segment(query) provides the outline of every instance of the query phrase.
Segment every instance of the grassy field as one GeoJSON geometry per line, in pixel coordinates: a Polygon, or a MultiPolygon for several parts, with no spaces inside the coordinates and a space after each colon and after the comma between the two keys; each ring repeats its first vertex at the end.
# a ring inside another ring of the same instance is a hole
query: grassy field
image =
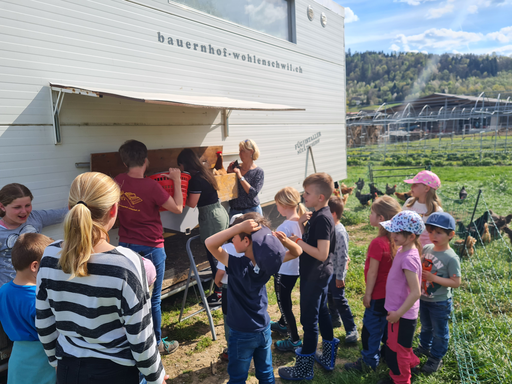
{"type": "MultiPolygon", "coordinates": [[[[512,256],[509,238],[496,240],[485,246],[481,243],[476,247],[474,257],[462,260],[463,284],[454,294],[454,314],[452,324],[452,341],[442,369],[430,377],[418,376],[414,383],[512,383],[512,339],[511,270],[512,256]]],[[[211,341],[205,315],[197,316],[179,324],[176,323],[182,298],[178,295],[164,302],[164,333],[179,341],[183,346],[178,353],[164,358],[164,363],[171,376],[171,383],[227,383],[226,363],[218,362],[218,354],[226,344],[222,334],[223,319],[220,311],[214,311],[214,317],[219,335],[218,341],[211,341]],[[213,376],[210,364],[215,367],[213,376]]],[[[443,207],[467,225],[473,210],[479,188],[483,193],[475,217],[479,217],[488,208],[501,215],[512,213],[512,167],[433,167],[443,183],[440,191],[443,201],[443,207]],[[458,191],[464,185],[469,195],[462,205],[458,201],[458,191]]],[[[351,263],[346,282],[348,299],[360,331],[364,310],[362,299],[364,288],[363,267],[369,242],[377,233],[368,223],[369,207],[362,207],[353,194],[348,200],[343,222],[349,231],[351,263]]],[[[360,357],[360,342],[357,346],[347,347],[342,344],[339,349],[337,367],[333,373],[325,373],[317,364],[313,383],[375,383],[378,379],[386,377],[388,370],[386,366],[381,364],[376,372],[353,373],[343,370],[343,362],[352,361],[360,357]]],[[[403,177],[393,177],[398,172],[388,172],[388,177],[382,182],[377,182],[377,187],[384,190],[385,184],[397,184],[397,191],[408,191],[407,185],[402,182],[403,177]]],[[[367,181],[367,167],[349,167],[346,185],[352,185],[360,176],[367,181]]],[[[274,367],[294,364],[294,354],[273,351],[274,367]]],[[[272,281],[268,282],[269,309],[272,319],[277,319],[278,311],[272,281]]],[[[299,321],[299,297],[297,287],[294,294],[294,310],[299,321]]],[[[345,335],[344,329],[337,328],[334,333],[343,343],[345,335]]],[[[187,309],[190,313],[197,307],[191,298],[187,309]]],[[[257,382],[252,370],[248,382],[257,382]]],[[[368,192],[368,185],[363,191],[368,192]]]]}

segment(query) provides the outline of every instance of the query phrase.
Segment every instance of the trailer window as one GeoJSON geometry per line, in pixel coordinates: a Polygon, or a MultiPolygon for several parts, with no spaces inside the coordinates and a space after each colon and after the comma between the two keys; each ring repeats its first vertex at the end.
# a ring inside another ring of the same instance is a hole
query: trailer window
{"type": "Polygon", "coordinates": [[[293,0],[224,0],[220,1],[212,0],[169,0],[169,2],[176,2],[220,18],[248,27],[252,29],[272,35],[286,40],[293,41],[292,30],[292,6],[293,0]]]}

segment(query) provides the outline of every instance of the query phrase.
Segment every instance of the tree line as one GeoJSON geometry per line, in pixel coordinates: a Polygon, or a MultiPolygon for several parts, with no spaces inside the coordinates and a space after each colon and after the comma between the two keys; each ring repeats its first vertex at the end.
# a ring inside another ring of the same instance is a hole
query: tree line
{"type": "Polygon", "coordinates": [[[425,96],[436,92],[465,95],[477,95],[484,91],[488,97],[497,97],[500,93],[503,100],[512,95],[512,57],[494,55],[453,54],[395,53],[376,52],[372,51],[351,53],[350,48],[346,54],[347,88],[347,105],[352,106],[358,104],[367,105],[400,102],[425,96]]]}

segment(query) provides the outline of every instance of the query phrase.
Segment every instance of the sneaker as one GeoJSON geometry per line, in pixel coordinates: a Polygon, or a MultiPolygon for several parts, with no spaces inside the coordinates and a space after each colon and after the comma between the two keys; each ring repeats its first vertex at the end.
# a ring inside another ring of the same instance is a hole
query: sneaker
{"type": "Polygon", "coordinates": [[[439,370],[439,369],[442,365],[442,359],[438,359],[431,356],[428,359],[424,366],[422,367],[421,372],[422,372],[428,375],[433,373],[439,370]]]}
{"type": "Polygon", "coordinates": [[[332,323],[332,327],[334,328],[338,328],[342,326],[342,323],[340,318],[339,317],[337,318],[331,318],[332,323]]]}
{"type": "Polygon", "coordinates": [[[214,292],[207,298],[207,302],[210,307],[218,306],[222,304],[222,293],[220,292],[214,292]]]}
{"type": "Polygon", "coordinates": [[[357,330],[356,329],[346,334],[345,343],[348,344],[352,344],[357,342],[359,335],[357,330]]]}
{"type": "Polygon", "coordinates": [[[426,349],[420,345],[418,347],[413,349],[413,353],[418,357],[427,356],[425,357],[430,357],[430,351],[426,349]]]}
{"type": "Polygon", "coordinates": [[[293,342],[288,337],[288,339],[276,341],[275,344],[276,349],[282,352],[294,352],[296,348],[301,347],[302,347],[302,341],[300,340],[296,341],[298,342],[293,342]]]}
{"type": "Polygon", "coordinates": [[[351,370],[356,371],[363,372],[363,360],[364,359],[360,358],[354,362],[350,363],[346,363],[344,366],[346,371],[347,370],[351,370]]]}
{"type": "Polygon", "coordinates": [[[279,322],[274,322],[274,321],[270,323],[271,332],[272,331],[279,333],[283,335],[287,335],[288,333],[287,327],[286,326],[282,326],[279,322]]]}
{"type": "Polygon", "coordinates": [[[158,349],[161,355],[167,355],[173,353],[178,349],[179,345],[179,344],[176,340],[167,341],[167,337],[163,339],[162,339],[159,345],[158,344],[158,349]]]}
{"type": "Polygon", "coordinates": [[[420,366],[418,366],[420,365],[416,366],[412,368],[411,369],[411,374],[415,376],[418,376],[420,373],[420,366]]]}
{"type": "Polygon", "coordinates": [[[227,361],[229,361],[228,348],[225,348],[221,354],[220,356],[221,360],[229,362],[227,361]]]}

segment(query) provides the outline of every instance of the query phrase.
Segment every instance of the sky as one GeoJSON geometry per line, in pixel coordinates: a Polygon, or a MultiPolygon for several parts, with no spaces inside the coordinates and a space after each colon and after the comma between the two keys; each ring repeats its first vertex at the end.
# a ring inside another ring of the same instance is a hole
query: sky
{"type": "Polygon", "coordinates": [[[403,52],[448,53],[460,53],[491,54],[495,52],[500,55],[512,56],[512,0],[334,0],[345,8],[345,30],[346,50],[362,52],[367,51],[403,52]]]}

